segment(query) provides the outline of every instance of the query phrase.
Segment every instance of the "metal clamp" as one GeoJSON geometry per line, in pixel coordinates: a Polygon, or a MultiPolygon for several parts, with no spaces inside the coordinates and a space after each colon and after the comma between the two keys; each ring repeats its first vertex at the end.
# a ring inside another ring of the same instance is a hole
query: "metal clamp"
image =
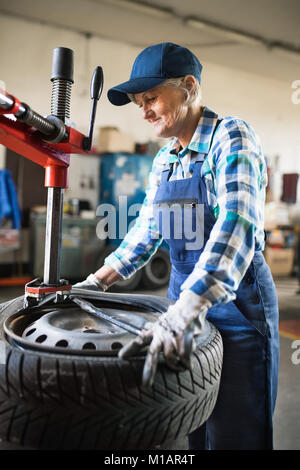
{"type": "Polygon", "coordinates": [[[25,285],[24,308],[35,305],[41,302],[47,295],[55,293],[56,295],[56,301],[60,301],[68,297],[71,291],[72,287],[69,282],[63,279],[59,281],[59,285],[47,285],[42,282],[40,278],[36,278],[25,285]]]}

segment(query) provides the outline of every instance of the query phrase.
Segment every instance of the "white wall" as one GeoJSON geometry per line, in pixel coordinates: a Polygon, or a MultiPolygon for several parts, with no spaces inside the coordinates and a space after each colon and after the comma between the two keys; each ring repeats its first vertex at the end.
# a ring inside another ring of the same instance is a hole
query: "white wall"
{"type": "MultiPolygon", "coordinates": [[[[96,65],[103,66],[105,83],[103,94],[98,106],[96,126],[107,125],[114,125],[134,135],[136,141],[142,142],[155,137],[151,127],[141,119],[139,110],[132,104],[122,107],[114,107],[107,100],[106,93],[108,88],[128,79],[133,61],[140,49],[113,41],[97,38],[88,39],[83,35],[66,30],[26,21],[3,15],[0,19],[0,54],[1,60],[0,79],[5,82],[7,90],[29,104],[34,109],[44,115],[50,112],[51,85],[50,80],[52,56],[52,50],[58,46],[69,47],[74,50],[75,60],[75,82],[73,86],[71,105],[71,117],[80,131],[87,132],[90,109],[89,89],[91,75],[96,65]]],[[[203,72],[203,89],[204,103],[223,115],[236,115],[248,121],[260,135],[266,155],[271,159],[276,155],[280,155],[280,171],[285,172],[300,172],[300,105],[293,104],[291,100],[292,90],[291,85],[293,80],[300,79],[300,72],[298,77],[291,77],[290,82],[281,82],[233,69],[205,62],[203,72]]],[[[0,151],[0,166],[2,160],[0,151]]]]}
{"type": "Polygon", "coordinates": [[[295,91],[292,87],[292,82],[298,77],[291,77],[290,81],[286,82],[269,79],[253,74],[243,72],[239,70],[227,69],[214,64],[206,64],[203,86],[204,101],[223,115],[236,115],[246,120],[253,126],[260,136],[266,156],[271,158],[280,155],[279,169],[284,172],[300,172],[300,105],[293,104],[292,95],[295,91]]]}

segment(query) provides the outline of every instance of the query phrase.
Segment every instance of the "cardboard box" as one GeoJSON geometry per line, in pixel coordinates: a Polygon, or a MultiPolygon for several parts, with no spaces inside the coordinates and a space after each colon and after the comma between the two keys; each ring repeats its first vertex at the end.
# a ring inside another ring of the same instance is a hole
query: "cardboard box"
{"type": "Polygon", "coordinates": [[[283,248],[277,249],[270,247],[265,247],[264,254],[266,261],[269,266],[271,271],[274,276],[288,276],[292,274],[294,262],[294,250],[291,248],[283,248]]]}
{"type": "Polygon", "coordinates": [[[97,151],[103,153],[108,152],[112,153],[121,152],[135,153],[135,141],[132,136],[121,131],[115,127],[99,127],[97,151]]]}

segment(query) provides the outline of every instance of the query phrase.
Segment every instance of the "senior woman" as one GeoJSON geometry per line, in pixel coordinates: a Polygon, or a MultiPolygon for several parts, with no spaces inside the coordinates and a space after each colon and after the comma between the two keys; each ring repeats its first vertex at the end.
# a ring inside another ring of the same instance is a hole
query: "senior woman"
{"type": "Polygon", "coordinates": [[[120,357],[129,357],[151,341],[144,367],[144,382],[151,384],[154,376],[158,355],[162,351],[167,360],[175,355],[188,367],[185,337],[206,317],[221,331],[224,347],[224,360],[219,394],[213,413],[206,423],[188,436],[190,449],[272,449],[272,419],[277,391],[278,367],[278,312],[276,292],[270,271],[261,252],[264,246],[263,220],[265,189],[267,183],[266,166],[258,136],[246,122],[233,117],[221,118],[201,102],[201,65],[193,53],[185,48],[168,42],[147,47],[136,57],[129,81],[109,89],[108,94],[109,101],[118,107],[134,101],[140,109],[143,117],[154,129],[157,136],[171,139],[158,153],[154,160],[145,199],[135,224],[115,252],[106,258],[104,266],[77,286],[104,290],[121,278],[127,278],[147,263],[164,238],[169,243],[172,266],[168,294],[175,302],[152,326],[120,351],[120,357]],[[182,228],[181,221],[163,211],[175,204],[180,207],[189,230],[182,228]]]}

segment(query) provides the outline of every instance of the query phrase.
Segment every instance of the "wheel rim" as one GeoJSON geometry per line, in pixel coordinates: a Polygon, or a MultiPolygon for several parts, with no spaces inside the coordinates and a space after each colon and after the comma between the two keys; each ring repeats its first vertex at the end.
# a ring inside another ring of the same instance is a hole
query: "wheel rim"
{"type": "MultiPolygon", "coordinates": [[[[119,349],[133,339],[135,335],[105,320],[93,316],[71,303],[59,306],[55,305],[34,309],[30,314],[23,309],[7,318],[3,325],[6,337],[9,343],[13,344],[22,349],[27,349],[45,351],[66,354],[87,355],[117,355],[119,349]]],[[[112,307],[105,307],[101,306],[101,310],[112,317],[130,324],[141,330],[147,321],[156,321],[160,313],[136,311],[125,305],[123,309],[112,307]]]]}

